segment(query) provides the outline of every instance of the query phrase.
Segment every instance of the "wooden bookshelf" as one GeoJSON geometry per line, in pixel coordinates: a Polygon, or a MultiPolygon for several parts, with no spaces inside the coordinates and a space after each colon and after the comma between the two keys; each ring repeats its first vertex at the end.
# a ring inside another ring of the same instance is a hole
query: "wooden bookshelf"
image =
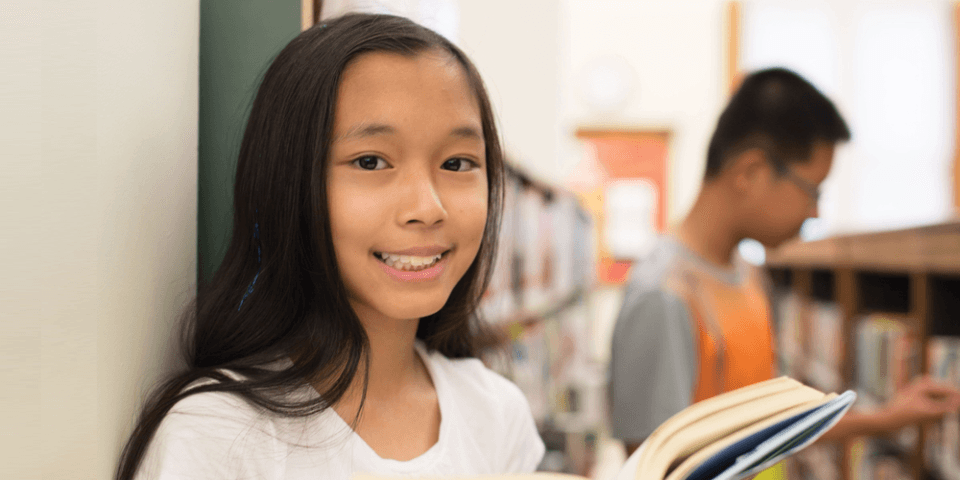
{"type": "Polygon", "coordinates": [[[947,223],[902,230],[840,236],[814,242],[799,242],[787,244],[768,255],[767,264],[773,268],[827,268],[832,269],[844,267],[864,271],[877,271],[939,273],[960,275],[960,244],[957,239],[960,234],[960,219],[947,223]]]}
{"type": "MultiPolygon", "coordinates": [[[[928,340],[933,336],[960,336],[960,219],[946,223],[902,230],[840,236],[819,241],[790,243],[768,254],[767,265],[778,291],[788,293],[799,299],[798,316],[801,321],[799,338],[801,358],[793,360],[802,378],[814,371],[811,353],[824,336],[815,331],[816,323],[810,313],[819,302],[832,303],[840,311],[838,370],[842,388],[858,390],[856,375],[856,340],[857,324],[866,314],[886,315],[903,323],[915,340],[918,373],[927,373],[928,340]]],[[[926,431],[918,426],[916,441],[905,453],[910,474],[916,479],[940,478],[925,467],[924,458],[926,431]]],[[[840,478],[850,480],[858,479],[851,465],[851,445],[842,446],[838,459],[840,478]]]]}

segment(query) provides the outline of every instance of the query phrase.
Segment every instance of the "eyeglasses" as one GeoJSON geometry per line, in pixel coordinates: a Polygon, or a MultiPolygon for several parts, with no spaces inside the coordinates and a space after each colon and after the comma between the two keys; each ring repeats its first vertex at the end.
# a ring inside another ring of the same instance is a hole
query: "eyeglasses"
{"type": "Polygon", "coordinates": [[[794,173],[786,164],[778,159],[771,158],[768,154],[770,161],[778,175],[785,178],[793,183],[805,193],[811,199],[814,204],[818,203],[821,196],[821,192],[820,187],[794,173]]]}

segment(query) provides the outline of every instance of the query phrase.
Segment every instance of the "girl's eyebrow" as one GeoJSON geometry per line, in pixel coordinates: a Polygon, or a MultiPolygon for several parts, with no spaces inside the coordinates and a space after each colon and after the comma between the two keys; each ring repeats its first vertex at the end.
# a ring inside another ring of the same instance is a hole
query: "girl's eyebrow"
{"type": "Polygon", "coordinates": [[[482,141],[485,139],[478,129],[472,126],[462,126],[455,128],[451,131],[450,136],[461,138],[465,138],[474,139],[482,141]]]}
{"type": "Polygon", "coordinates": [[[382,135],[388,135],[396,133],[396,130],[392,126],[384,124],[360,124],[351,128],[346,132],[336,137],[333,142],[337,142],[349,138],[367,138],[382,135]]]}
{"type": "MultiPolygon", "coordinates": [[[[334,142],[338,142],[346,139],[355,138],[359,139],[385,135],[391,135],[396,133],[396,129],[390,125],[374,123],[375,124],[363,124],[357,125],[351,128],[346,132],[334,138],[334,142]]],[[[476,127],[469,125],[464,125],[452,129],[449,136],[459,138],[465,138],[483,141],[484,137],[476,127]]]]}

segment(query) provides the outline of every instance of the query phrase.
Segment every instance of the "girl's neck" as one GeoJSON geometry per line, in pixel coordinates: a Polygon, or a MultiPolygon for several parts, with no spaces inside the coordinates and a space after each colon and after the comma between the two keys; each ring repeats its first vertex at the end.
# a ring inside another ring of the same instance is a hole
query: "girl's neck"
{"type": "Polygon", "coordinates": [[[399,320],[369,315],[355,307],[369,339],[369,375],[365,376],[361,373],[355,376],[350,389],[332,409],[352,427],[355,433],[382,458],[406,461],[423,454],[439,441],[441,417],[439,398],[426,366],[415,349],[418,320],[399,320]],[[367,388],[361,414],[360,408],[365,378],[367,388]]]}
{"type": "MultiPolygon", "coordinates": [[[[367,320],[361,319],[369,341],[369,375],[367,379],[367,396],[390,396],[401,390],[406,386],[427,379],[429,382],[429,376],[415,348],[418,319],[408,320],[399,320],[382,318],[372,319],[368,316],[367,320]]],[[[358,375],[353,383],[362,385],[362,375],[358,375]]]]}
{"type": "MultiPolygon", "coordinates": [[[[366,388],[366,408],[383,400],[396,399],[409,392],[426,389],[433,390],[432,380],[415,347],[417,330],[419,319],[401,320],[384,317],[377,312],[371,312],[360,305],[353,305],[366,333],[370,345],[366,353],[367,369],[361,364],[348,389],[333,408],[348,422],[356,417],[366,388]]],[[[316,389],[322,392],[324,384],[316,384],[316,389]]]]}

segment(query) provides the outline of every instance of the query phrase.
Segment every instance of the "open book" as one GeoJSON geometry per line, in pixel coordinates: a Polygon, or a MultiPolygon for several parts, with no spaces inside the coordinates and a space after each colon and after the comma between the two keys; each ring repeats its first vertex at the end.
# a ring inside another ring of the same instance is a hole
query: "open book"
{"type": "Polygon", "coordinates": [[[678,413],[659,426],[626,463],[617,479],[726,480],[746,478],[760,472],[812,443],[838,421],[853,404],[857,394],[851,391],[840,394],[825,394],[787,377],[781,377],[732,391],[692,405],[678,413]]]}
{"type": "MultiPolygon", "coordinates": [[[[696,403],[676,414],[659,426],[636,452],[629,458],[616,480],[730,480],[750,477],[809,445],[836,423],[850,408],[856,397],[852,390],[841,394],[825,394],[785,376],[745,387],[696,403]]],[[[495,476],[488,478],[503,480],[577,480],[577,476],[543,473],[495,476]]],[[[372,476],[358,475],[352,480],[373,480],[372,476]]]]}

